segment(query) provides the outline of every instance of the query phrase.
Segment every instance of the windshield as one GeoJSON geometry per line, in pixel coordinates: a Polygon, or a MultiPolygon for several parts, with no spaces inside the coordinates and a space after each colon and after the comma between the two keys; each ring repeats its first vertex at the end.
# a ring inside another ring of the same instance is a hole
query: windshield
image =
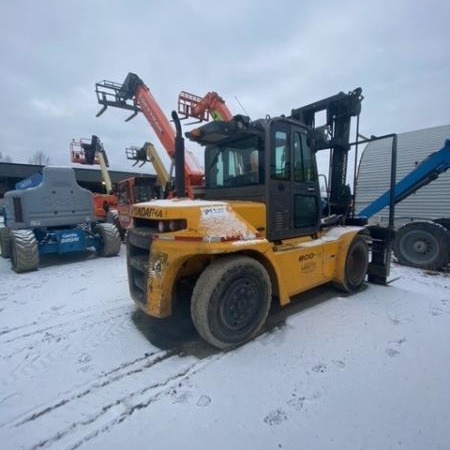
{"type": "Polygon", "coordinates": [[[206,161],[206,184],[207,188],[237,187],[264,183],[264,156],[262,140],[258,136],[253,136],[216,147],[207,147],[205,156],[206,161]]]}

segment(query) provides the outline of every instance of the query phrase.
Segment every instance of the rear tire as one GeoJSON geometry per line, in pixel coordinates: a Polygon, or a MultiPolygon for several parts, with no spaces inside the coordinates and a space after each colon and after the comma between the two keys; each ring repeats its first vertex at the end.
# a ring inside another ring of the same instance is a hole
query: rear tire
{"type": "Polygon", "coordinates": [[[441,218],[433,220],[433,222],[437,223],[443,226],[449,231],[450,231],[450,218],[441,218]]]}
{"type": "Polygon", "coordinates": [[[118,213],[116,210],[111,210],[107,212],[106,219],[106,223],[109,223],[115,225],[119,233],[122,242],[125,238],[125,234],[126,230],[123,229],[120,223],[120,221],[118,213]]]}
{"type": "Polygon", "coordinates": [[[11,241],[11,260],[12,268],[16,273],[20,273],[37,270],[38,269],[39,261],[38,244],[34,233],[30,230],[19,230],[15,231],[12,231],[10,235],[11,241]]]}
{"type": "Polygon", "coordinates": [[[10,248],[11,244],[10,230],[9,229],[5,227],[1,227],[0,230],[0,254],[2,258],[8,259],[10,256],[11,252],[10,248]]]}
{"type": "Polygon", "coordinates": [[[364,282],[367,273],[369,258],[368,244],[361,235],[356,235],[352,242],[347,253],[345,264],[345,272],[344,270],[345,277],[343,283],[334,283],[335,287],[344,292],[353,292],[359,289],[364,282]]]}
{"type": "Polygon", "coordinates": [[[108,223],[98,223],[95,228],[95,232],[99,234],[101,238],[102,244],[99,250],[98,249],[98,254],[103,257],[110,257],[119,255],[121,245],[121,241],[119,233],[115,225],[108,223]]]}
{"type": "Polygon", "coordinates": [[[400,264],[427,270],[438,270],[446,266],[449,262],[450,232],[442,225],[438,223],[429,221],[407,223],[397,230],[396,237],[394,243],[394,253],[400,264]]]}
{"type": "Polygon", "coordinates": [[[270,278],[264,267],[257,261],[249,257],[232,255],[224,257],[214,261],[204,270],[197,281],[193,292],[191,306],[191,314],[194,325],[201,337],[210,344],[221,349],[233,347],[244,343],[256,335],[266,320],[271,302],[271,287],[270,278]]]}

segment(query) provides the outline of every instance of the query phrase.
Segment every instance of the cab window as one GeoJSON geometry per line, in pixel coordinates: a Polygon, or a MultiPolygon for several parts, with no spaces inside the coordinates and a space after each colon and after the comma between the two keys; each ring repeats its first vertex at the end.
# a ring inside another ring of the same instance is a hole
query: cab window
{"type": "Polygon", "coordinates": [[[314,160],[314,156],[310,147],[307,143],[307,139],[306,135],[299,133],[294,133],[293,141],[294,151],[294,180],[297,182],[312,182],[316,180],[316,174],[314,160]]]}
{"type": "Polygon", "coordinates": [[[207,174],[206,183],[208,188],[235,187],[256,184],[262,184],[264,181],[264,154],[261,139],[255,136],[230,143],[225,146],[208,148],[206,151],[206,162],[207,174]]]}
{"type": "Polygon", "coordinates": [[[279,130],[275,132],[274,147],[271,153],[271,179],[278,180],[289,180],[289,161],[288,138],[288,133],[285,131],[281,131],[279,130]]]}

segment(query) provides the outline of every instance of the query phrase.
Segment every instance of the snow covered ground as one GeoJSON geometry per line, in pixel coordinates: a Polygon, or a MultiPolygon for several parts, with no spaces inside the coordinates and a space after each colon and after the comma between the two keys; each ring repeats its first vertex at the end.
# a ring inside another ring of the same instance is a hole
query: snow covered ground
{"type": "Polygon", "coordinates": [[[448,274],[434,274],[394,265],[392,277],[401,277],[388,287],[369,285],[355,295],[343,296],[327,286],[311,291],[286,308],[272,311],[266,330],[253,342],[228,352],[216,351],[201,341],[187,320],[179,334],[171,327],[164,332],[136,310],[128,295],[125,256],[124,248],[120,257],[110,259],[76,257],[47,259],[38,272],[20,275],[12,273],[8,260],[0,260],[0,375],[0,448],[5,450],[72,449],[248,449],[450,449],[450,278],[448,274]]]}

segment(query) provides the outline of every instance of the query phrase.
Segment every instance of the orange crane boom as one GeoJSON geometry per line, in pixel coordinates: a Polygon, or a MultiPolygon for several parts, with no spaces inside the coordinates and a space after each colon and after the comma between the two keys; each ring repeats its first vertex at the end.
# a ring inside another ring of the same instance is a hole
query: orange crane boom
{"type": "Polygon", "coordinates": [[[182,118],[192,117],[197,119],[200,121],[208,121],[210,116],[216,121],[230,121],[234,117],[226,105],[224,100],[215,92],[209,92],[203,97],[202,97],[183,91],[179,94],[178,103],[178,111],[182,118]]]}
{"type": "MultiPolygon", "coordinates": [[[[133,111],[132,115],[125,120],[130,120],[140,112],[142,112],[151,126],[171,159],[175,158],[175,138],[176,134],[174,129],[148,88],[136,74],[128,73],[125,81],[121,84],[116,83],[105,80],[96,84],[96,91],[98,102],[102,105],[102,109],[97,113],[97,118],[105,111],[108,106],[112,106],[133,111]]],[[[204,173],[192,152],[186,151],[184,174],[185,176],[186,193],[190,197],[194,197],[194,188],[204,186],[204,173]]]]}

